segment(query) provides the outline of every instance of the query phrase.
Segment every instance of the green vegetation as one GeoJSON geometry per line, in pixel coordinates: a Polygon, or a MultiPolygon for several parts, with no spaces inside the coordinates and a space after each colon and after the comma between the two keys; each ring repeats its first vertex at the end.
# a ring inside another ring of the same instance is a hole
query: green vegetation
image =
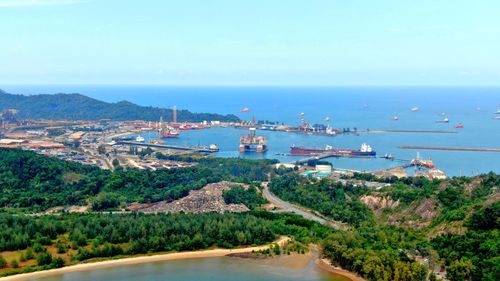
{"type": "MultiPolygon", "coordinates": [[[[138,120],[157,121],[162,117],[166,120],[172,120],[172,110],[160,108],[140,106],[126,101],[122,101],[117,103],[109,103],[90,98],[83,95],[77,94],[32,95],[28,96],[8,94],[0,90],[0,111],[11,108],[19,110],[17,115],[19,118],[50,119],[87,120],[112,119],[113,120],[138,120]]],[[[180,122],[196,122],[216,120],[226,122],[238,122],[239,118],[234,115],[224,115],[205,113],[193,113],[186,110],[177,110],[177,120],[180,122]]]]}
{"type": "Polygon", "coordinates": [[[251,183],[256,180],[262,180],[267,177],[266,172],[270,171],[269,166],[270,161],[261,161],[230,159],[202,159],[199,164],[193,167],[178,169],[164,169],[156,171],[143,171],[135,169],[117,169],[113,172],[102,170],[98,168],[38,155],[32,152],[6,149],[0,149],[0,207],[19,208],[27,208],[37,210],[42,210],[55,206],[78,205],[86,205],[89,201],[96,211],[116,208],[126,203],[137,202],[154,202],[164,200],[173,200],[186,196],[190,190],[199,189],[207,184],[227,180],[251,183]]]}
{"type": "Polygon", "coordinates": [[[254,209],[267,202],[267,201],[260,196],[257,191],[256,187],[252,185],[246,189],[241,186],[234,187],[230,190],[223,192],[224,199],[227,204],[243,204],[249,208],[254,209]]]}
{"type": "Polygon", "coordinates": [[[428,180],[424,178],[398,179],[381,179],[361,174],[354,175],[355,179],[388,182],[392,185],[376,191],[367,187],[341,183],[331,179],[316,180],[300,176],[288,169],[272,170],[273,161],[167,156],[156,154],[158,158],[198,163],[193,167],[167,170],[149,171],[118,168],[113,172],[17,150],[0,149],[0,207],[15,214],[0,213],[0,250],[4,255],[0,260],[1,275],[58,267],[85,260],[147,253],[203,249],[215,246],[229,248],[245,245],[269,243],[281,235],[293,237],[295,241],[284,247],[274,247],[264,252],[268,255],[307,251],[306,245],[312,242],[322,244],[322,254],[334,264],[358,273],[368,280],[385,280],[412,281],[435,280],[434,274],[428,274],[427,266],[432,269],[446,266],[448,280],[459,281],[500,280],[500,176],[493,173],[472,178],[460,177],[444,180],[428,180]],[[249,188],[237,187],[223,193],[226,203],[242,203],[250,207],[252,212],[237,214],[163,214],[159,215],[131,214],[115,215],[99,213],[34,216],[23,215],[23,210],[36,211],[63,205],[91,205],[95,211],[121,209],[129,202],[153,202],[161,200],[173,200],[185,196],[191,190],[224,180],[247,183],[249,188]],[[269,185],[271,191],[283,199],[310,208],[327,217],[348,223],[348,230],[336,231],[294,215],[265,212],[258,207],[265,202],[256,186],[271,175],[273,180],[269,185]],[[372,204],[364,203],[369,196],[372,204]]]}
{"type": "Polygon", "coordinates": [[[318,211],[322,214],[335,220],[342,221],[354,225],[360,225],[363,223],[372,222],[372,218],[370,210],[357,200],[362,195],[367,193],[368,189],[364,187],[355,187],[352,185],[346,185],[327,179],[317,181],[294,174],[289,174],[275,178],[270,185],[270,190],[275,194],[284,200],[296,203],[318,211]]]}
{"type": "Polygon", "coordinates": [[[214,177],[222,178],[226,180],[248,183],[255,181],[264,181],[268,179],[268,175],[273,172],[270,166],[278,162],[275,160],[255,160],[236,158],[204,158],[185,156],[167,156],[157,152],[156,156],[158,159],[188,162],[190,163],[195,162],[200,166],[208,168],[214,177]]]}
{"type": "MultiPolygon", "coordinates": [[[[441,261],[447,268],[447,276],[451,281],[474,280],[500,280],[500,205],[499,199],[500,176],[492,173],[473,178],[462,177],[445,180],[430,180],[423,178],[395,179],[380,179],[370,175],[356,174],[354,179],[387,182],[391,182],[391,186],[375,191],[362,187],[355,187],[328,180],[314,180],[284,173],[280,176],[275,177],[270,185],[272,191],[283,199],[288,200],[315,210],[331,218],[349,223],[357,228],[348,231],[336,232],[323,241],[323,255],[328,258],[335,264],[357,273],[369,280],[427,280],[427,269],[415,260],[417,255],[426,258],[431,267],[439,267],[441,261]],[[364,196],[383,199],[379,202],[394,202],[394,205],[381,205],[370,210],[359,200],[364,196]]],[[[432,273],[429,278],[436,278],[432,273]]]]}
{"type": "Polygon", "coordinates": [[[424,281],[427,277],[427,269],[422,265],[409,259],[405,254],[401,247],[405,247],[408,239],[404,236],[409,233],[400,229],[388,228],[377,229],[365,228],[354,232],[341,232],[333,234],[326,239],[323,244],[323,255],[328,258],[336,265],[353,272],[356,272],[368,280],[404,281],[424,281]]]}
{"type": "Polygon", "coordinates": [[[448,234],[437,237],[431,240],[432,245],[444,260],[445,264],[449,266],[447,270],[451,280],[500,280],[500,201],[488,206],[483,208],[473,214],[465,223],[469,228],[466,234],[462,235],[456,234],[448,234]]]}
{"type": "MultiPolygon", "coordinates": [[[[36,269],[44,269],[65,266],[64,258],[75,262],[98,258],[161,252],[205,249],[211,247],[232,248],[243,245],[259,245],[272,242],[282,235],[290,236],[303,243],[318,242],[327,235],[328,229],[297,216],[285,214],[275,214],[259,211],[246,213],[228,214],[209,213],[201,214],[167,214],[151,215],[139,214],[117,215],[91,214],[63,214],[59,216],[45,216],[35,217],[31,216],[0,214],[0,251],[23,251],[22,261],[36,260],[36,269]],[[47,250],[51,248],[63,248],[54,254],[47,250]]],[[[301,248],[298,243],[287,251],[301,248]]],[[[10,275],[10,271],[4,273],[10,275]]]]}

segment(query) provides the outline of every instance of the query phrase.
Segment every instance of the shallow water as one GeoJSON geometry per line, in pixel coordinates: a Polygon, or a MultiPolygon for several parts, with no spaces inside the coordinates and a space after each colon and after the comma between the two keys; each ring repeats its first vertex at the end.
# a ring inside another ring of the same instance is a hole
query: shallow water
{"type": "Polygon", "coordinates": [[[244,259],[227,257],[218,257],[214,258],[206,258],[148,263],[144,264],[122,266],[88,271],[76,272],[32,280],[47,281],[82,281],[95,280],[118,281],[134,281],[138,280],[151,281],[177,280],[190,281],[209,281],[213,280],[222,281],[230,280],[253,281],[279,281],[292,280],[315,281],[349,281],[349,279],[342,276],[332,274],[317,267],[312,259],[303,267],[280,265],[248,259],[244,259]]]}

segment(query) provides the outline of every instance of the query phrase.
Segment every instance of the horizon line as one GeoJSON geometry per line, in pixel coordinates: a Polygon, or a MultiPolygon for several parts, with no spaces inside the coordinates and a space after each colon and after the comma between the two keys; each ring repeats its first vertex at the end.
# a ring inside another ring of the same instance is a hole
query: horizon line
{"type": "Polygon", "coordinates": [[[181,84],[159,83],[0,83],[0,90],[4,86],[153,86],[176,87],[244,87],[248,88],[255,87],[282,87],[286,88],[299,87],[316,87],[320,88],[337,87],[416,87],[459,87],[482,88],[487,88],[485,87],[493,88],[500,87],[500,84],[181,84]]]}

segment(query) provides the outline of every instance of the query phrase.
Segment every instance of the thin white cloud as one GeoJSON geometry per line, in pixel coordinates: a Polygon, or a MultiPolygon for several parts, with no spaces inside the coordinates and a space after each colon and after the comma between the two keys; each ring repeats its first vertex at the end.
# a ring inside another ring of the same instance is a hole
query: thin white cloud
{"type": "Polygon", "coordinates": [[[89,0],[0,0],[0,8],[13,8],[24,7],[43,6],[66,5],[78,4],[80,3],[89,2],[89,0]]]}

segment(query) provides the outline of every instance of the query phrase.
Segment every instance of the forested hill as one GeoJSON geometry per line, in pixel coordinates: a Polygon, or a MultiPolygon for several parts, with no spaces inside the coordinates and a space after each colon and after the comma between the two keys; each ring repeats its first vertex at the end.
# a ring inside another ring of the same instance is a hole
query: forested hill
{"type": "MultiPolygon", "coordinates": [[[[82,120],[96,120],[101,119],[124,120],[141,120],[154,121],[159,120],[161,116],[166,120],[172,120],[172,110],[163,108],[140,106],[126,101],[122,101],[115,103],[110,103],[98,100],[79,94],[60,94],[46,95],[48,94],[26,96],[10,94],[0,90],[0,111],[6,109],[11,108],[18,109],[18,118],[32,118],[82,120]]],[[[200,122],[205,120],[210,121],[217,120],[227,122],[236,122],[240,119],[234,115],[224,115],[209,113],[193,113],[187,110],[177,110],[177,120],[180,122],[200,122]]]]}

